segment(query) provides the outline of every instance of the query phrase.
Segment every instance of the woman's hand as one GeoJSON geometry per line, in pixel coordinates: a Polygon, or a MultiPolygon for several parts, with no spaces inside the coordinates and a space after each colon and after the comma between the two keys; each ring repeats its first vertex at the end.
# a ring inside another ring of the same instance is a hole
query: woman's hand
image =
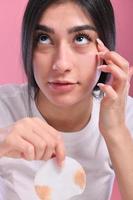
{"type": "Polygon", "coordinates": [[[29,160],[47,160],[51,158],[52,156],[56,156],[58,164],[61,165],[64,159],[65,155],[64,143],[63,143],[60,132],[59,132],[42,120],[38,118],[25,118],[23,119],[16,122],[16,123],[9,127],[5,129],[0,130],[0,134],[4,136],[6,138],[4,138],[2,143],[0,143],[0,157],[5,156],[17,158],[23,158],[29,160]]]}
{"type": "Polygon", "coordinates": [[[115,52],[109,51],[104,45],[101,40],[97,39],[98,44],[99,54],[100,58],[106,62],[106,65],[102,65],[97,68],[100,70],[106,73],[106,72],[111,74],[111,79],[110,83],[106,84],[99,83],[98,85],[100,88],[104,93],[105,94],[101,102],[100,112],[99,123],[100,130],[103,135],[105,137],[111,134],[113,134],[113,129],[116,132],[120,133],[119,129],[126,127],[125,122],[125,111],[126,101],[129,89],[130,83],[130,79],[133,73],[133,69],[129,67],[129,63],[122,57],[117,53],[115,52]]]}

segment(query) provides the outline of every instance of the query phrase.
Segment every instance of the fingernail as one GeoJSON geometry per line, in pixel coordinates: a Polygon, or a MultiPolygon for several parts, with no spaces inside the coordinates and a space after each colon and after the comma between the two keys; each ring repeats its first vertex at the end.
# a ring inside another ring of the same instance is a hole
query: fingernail
{"type": "Polygon", "coordinates": [[[98,83],[97,86],[102,87],[105,85],[102,83],[98,83]]]}
{"type": "Polygon", "coordinates": [[[63,169],[65,164],[65,161],[62,161],[62,162],[58,160],[57,159],[57,164],[59,168],[63,169]]]}
{"type": "Polygon", "coordinates": [[[65,165],[65,161],[64,161],[60,163],[60,167],[63,169],[65,165]]]}
{"type": "Polygon", "coordinates": [[[108,68],[107,67],[107,65],[99,65],[101,66],[97,66],[98,71],[99,70],[108,68]]]}
{"type": "Polygon", "coordinates": [[[104,44],[98,37],[96,40],[99,45],[104,46],[104,44]]]}
{"type": "Polygon", "coordinates": [[[65,161],[63,161],[59,163],[59,168],[60,166],[62,170],[63,169],[65,165],[65,161]]]}

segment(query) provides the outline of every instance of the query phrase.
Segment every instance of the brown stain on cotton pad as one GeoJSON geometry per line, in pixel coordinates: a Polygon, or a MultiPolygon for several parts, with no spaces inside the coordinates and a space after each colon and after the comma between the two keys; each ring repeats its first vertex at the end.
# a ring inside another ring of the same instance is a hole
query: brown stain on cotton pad
{"type": "Polygon", "coordinates": [[[74,175],[74,181],[76,185],[78,185],[82,190],[85,186],[86,182],[86,175],[83,169],[81,168],[77,170],[74,175]]]}
{"type": "Polygon", "coordinates": [[[52,198],[51,197],[52,189],[50,187],[46,186],[35,186],[35,188],[36,192],[40,199],[41,200],[51,200],[52,198]]]}

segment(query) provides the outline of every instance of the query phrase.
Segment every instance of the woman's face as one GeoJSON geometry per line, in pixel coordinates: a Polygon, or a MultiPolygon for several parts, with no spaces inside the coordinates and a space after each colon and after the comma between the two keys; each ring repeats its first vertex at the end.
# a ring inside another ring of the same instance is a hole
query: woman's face
{"type": "Polygon", "coordinates": [[[97,66],[98,62],[96,54],[97,54],[97,49],[96,40],[98,36],[94,25],[90,17],[86,16],[82,9],[77,5],[71,2],[63,4],[57,5],[53,5],[46,10],[42,16],[37,27],[35,35],[35,39],[37,42],[36,47],[34,51],[34,57],[33,62],[35,79],[40,89],[39,94],[41,98],[47,100],[51,103],[60,106],[70,106],[75,104],[79,102],[84,102],[88,100],[97,81],[97,66]]]}

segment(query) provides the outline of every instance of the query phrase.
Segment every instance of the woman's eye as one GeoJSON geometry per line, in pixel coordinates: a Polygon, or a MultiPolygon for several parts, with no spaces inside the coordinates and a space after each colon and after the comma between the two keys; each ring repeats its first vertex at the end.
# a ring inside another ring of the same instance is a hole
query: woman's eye
{"type": "Polygon", "coordinates": [[[40,44],[51,44],[51,40],[50,40],[49,36],[45,35],[46,34],[42,34],[38,36],[38,39],[37,39],[40,44]]]}
{"type": "Polygon", "coordinates": [[[87,44],[91,41],[90,37],[85,35],[79,35],[75,37],[75,43],[78,44],[82,45],[87,44]]]}

